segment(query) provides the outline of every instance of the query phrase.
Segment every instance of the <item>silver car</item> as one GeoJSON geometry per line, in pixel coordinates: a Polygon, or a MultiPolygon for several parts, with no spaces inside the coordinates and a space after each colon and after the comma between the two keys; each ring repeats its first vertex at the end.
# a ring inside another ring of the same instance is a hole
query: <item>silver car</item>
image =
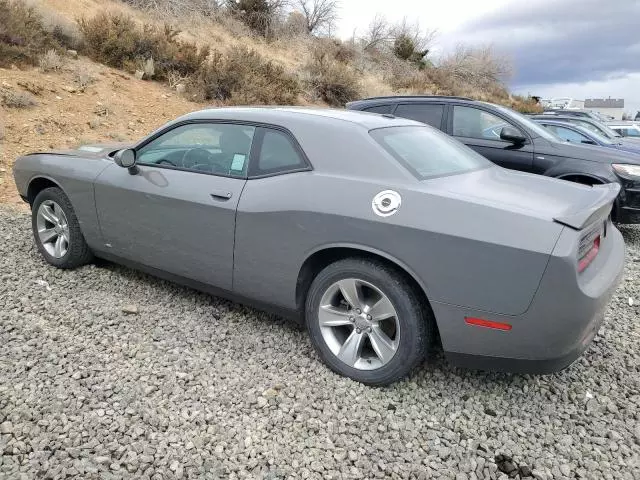
{"type": "Polygon", "coordinates": [[[475,368],[546,373],[566,367],[586,349],[602,321],[603,311],[620,278],[624,259],[624,242],[608,216],[620,189],[617,184],[589,186],[503,169],[435,129],[407,119],[353,111],[289,108],[225,108],[201,111],[177,118],[132,146],[85,146],[73,151],[29,154],[18,159],[13,172],[20,195],[31,205],[35,243],[46,261],[59,268],[76,268],[98,256],[206,291],[273,310],[305,324],[320,358],[336,372],[367,384],[384,386],[406,375],[439,343],[452,363],[475,368]]]}

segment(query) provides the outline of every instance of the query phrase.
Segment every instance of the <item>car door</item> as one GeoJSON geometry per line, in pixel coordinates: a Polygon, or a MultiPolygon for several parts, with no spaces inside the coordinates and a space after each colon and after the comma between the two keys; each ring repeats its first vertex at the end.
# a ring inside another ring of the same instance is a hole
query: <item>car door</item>
{"type": "Polygon", "coordinates": [[[532,171],[534,150],[532,141],[527,133],[504,117],[475,106],[459,105],[453,105],[450,126],[450,134],[455,138],[468,146],[498,165],[508,168],[523,171],[532,171]],[[500,132],[504,126],[510,126],[516,129],[527,139],[525,143],[517,144],[500,139],[500,132]]]}
{"type": "Polygon", "coordinates": [[[430,103],[424,103],[415,102],[411,103],[402,103],[398,104],[394,112],[394,115],[400,117],[415,120],[429,125],[442,130],[444,129],[444,120],[445,105],[443,104],[428,102],[430,103]]]}
{"type": "Polygon", "coordinates": [[[104,170],[95,182],[95,196],[98,215],[106,251],[132,261],[224,289],[232,290],[233,257],[236,207],[246,182],[248,163],[256,127],[249,125],[207,122],[203,123],[191,123],[175,126],[136,148],[136,165],[132,171],[115,164],[104,170]]]}
{"type": "Polygon", "coordinates": [[[304,248],[300,242],[300,235],[310,234],[296,219],[298,205],[291,204],[291,192],[300,190],[308,179],[312,168],[301,147],[290,132],[279,129],[262,127],[257,130],[247,184],[243,191],[237,210],[236,241],[234,271],[234,293],[261,302],[291,308],[295,306],[295,282],[299,267],[299,249],[304,248]]]}

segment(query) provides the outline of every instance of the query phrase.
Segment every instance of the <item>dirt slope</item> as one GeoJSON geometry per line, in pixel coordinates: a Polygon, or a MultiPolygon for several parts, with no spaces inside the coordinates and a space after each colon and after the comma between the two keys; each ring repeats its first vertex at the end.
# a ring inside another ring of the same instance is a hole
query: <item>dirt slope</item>
{"type": "Polygon", "coordinates": [[[160,83],[138,80],[127,74],[92,62],[85,58],[69,59],[63,71],[45,74],[36,69],[21,70],[15,69],[0,69],[0,88],[17,92],[31,92],[38,105],[23,109],[0,107],[0,124],[4,123],[4,140],[0,140],[0,203],[22,204],[15,188],[11,172],[15,158],[25,153],[56,148],[65,148],[91,142],[137,139],[179,115],[205,106],[180,97],[160,83]],[[84,92],[75,90],[73,76],[78,69],[89,74],[96,80],[84,92]]]}

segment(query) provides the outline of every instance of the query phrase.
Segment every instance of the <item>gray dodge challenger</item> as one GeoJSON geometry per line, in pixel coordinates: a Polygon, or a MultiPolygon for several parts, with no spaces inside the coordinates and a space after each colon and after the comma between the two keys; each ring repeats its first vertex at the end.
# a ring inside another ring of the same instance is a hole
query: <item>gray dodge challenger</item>
{"type": "Polygon", "coordinates": [[[502,169],[434,128],[412,121],[387,115],[337,110],[275,107],[271,108],[220,108],[191,113],[169,123],[132,146],[81,146],[77,150],[29,154],[18,159],[13,172],[20,195],[31,205],[33,233],[37,247],[47,263],[60,268],[76,268],[100,256],[214,294],[259,306],[303,322],[320,357],[332,370],[368,385],[386,385],[406,375],[439,343],[452,364],[480,369],[545,373],[564,368],[582,354],[600,327],[604,310],[623,272],[624,242],[609,216],[619,190],[618,184],[588,186],[502,169]]]}

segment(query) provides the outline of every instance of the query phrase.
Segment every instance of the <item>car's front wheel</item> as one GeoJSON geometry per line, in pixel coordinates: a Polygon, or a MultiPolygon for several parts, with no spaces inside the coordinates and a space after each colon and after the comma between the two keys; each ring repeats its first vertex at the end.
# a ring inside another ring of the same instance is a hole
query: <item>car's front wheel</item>
{"type": "Polygon", "coordinates": [[[69,199],[61,189],[56,187],[50,187],[39,192],[32,203],[32,227],[35,241],[38,249],[47,262],[59,268],[72,269],[90,262],[93,256],[80,229],[79,223],[69,199]]]}
{"type": "Polygon", "coordinates": [[[329,265],[316,276],[309,290],[306,305],[306,322],[313,345],[326,364],[333,370],[360,382],[371,385],[387,385],[405,376],[424,359],[431,340],[432,316],[427,306],[423,305],[414,289],[399,272],[381,262],[368,259],[345,259],[329,265]]]}

